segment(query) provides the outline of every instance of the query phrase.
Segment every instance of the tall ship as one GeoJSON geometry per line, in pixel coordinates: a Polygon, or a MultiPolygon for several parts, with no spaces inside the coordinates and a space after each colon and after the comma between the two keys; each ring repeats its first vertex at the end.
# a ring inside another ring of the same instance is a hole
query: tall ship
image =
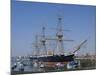
{"type": "Polygon", "coordinates": [[[66,63],[70,62],[74,61],[75,55],[75,54],[79,49],[80,51],[80,47],[81,48],[83,44],[87,42],[87,40],[83,40],[76,48],[77,49],[73,50],[74,51],[66,55],[65,53],[64,46],[64,42],[63,44],[64,41],[68,42],[66,41],[71,42],[75,40],[68,40],[63,38],[64,36],[63,32],[64,30],[62,27],[62,19],[60,16],[58,19],[58,24],[56,30],[57,30],[55,38],[47,38],[45,34],[45,27],[42,28],[42,34],[40,39],[38,40],[38,37],[36,35],[35,44],[35,48],[36,54],[34,56],[30,56],[29,58],[33,63],[33,61],[37,62],[41,62],[41,63],[45,64],[45,66],[51,67],[51,66],[55,67],[55,65],[59,64],[57,63],[64,64],[68,64],[66,63]],[[48,53],[48,49],[47,48],[46,43],[49,39],[49,42],[51,40],[56,42],[56,49],[53,50],[52,53],[48,53]],[[42,53],[41,55],[40,50],[39,46],[41,46],[39,44],[40,43],[41,45],[42,53]],[[38,41],[40,42],[38,43],[38,41]]]}

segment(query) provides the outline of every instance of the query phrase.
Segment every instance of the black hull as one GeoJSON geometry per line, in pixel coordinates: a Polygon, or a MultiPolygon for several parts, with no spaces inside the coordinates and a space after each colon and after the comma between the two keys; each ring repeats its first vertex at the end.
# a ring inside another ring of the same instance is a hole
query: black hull
{"type": "MultiPolygon", "coordinates": [[[[68,56],[62,55],[56,55],[43,57],[33,58],[34,61],[36,59],[40,62],[69,62],[74,60],[74,54],[70,55],[66,55],[68,56]]],[[[31,57],[31,59],[32,59],[32,58],[31,57]]]]}

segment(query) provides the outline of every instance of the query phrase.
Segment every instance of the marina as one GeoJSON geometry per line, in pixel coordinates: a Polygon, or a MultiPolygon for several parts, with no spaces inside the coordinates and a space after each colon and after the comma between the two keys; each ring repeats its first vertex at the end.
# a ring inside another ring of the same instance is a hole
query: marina
{"type": "Polygon", "coordinates": [[[17,65],[16,69],[13,69],[12,71],[12,75],[15,74],[23,74],[34,73],[38,73],[51,72],[56,72],[67,71],[71,71],[84,70],[95,69],[96,68],[95,65],[96,67],[95,62],[96,64],[95,56],[93,59],[92,57],[87,59],[84,57],[85,58],[81,58],[75,59],[79,61],[78,64],[76,60],[76,64],[72,62],[68,64],[61,65],[58,67],[59,66],[53,67],[45,67],[39,64],[33,63],[35,64],[30,63],[30,62],[29,58],[24,58],[26,59],[22,62],[24,62],[24,66],[23,67],[19,66],[18,62],[17,61],[17,65]],[[22,68],[23,68],[23,70],[19,69],[22,68]]]}
{"type": "Polygon", "coordinates": [[[74,51],[67,55],[64,54],[64,50],[63,41],[67,41],[70,42],[70,41],[72,42],[73,40],[69,40],[63,39],[63,30],[61,24],[61,22],[62,18],[58,18],[59,25],[56,27],[58,27],[56,35],[56,38],[50,39],[52,38],[46,38],[45,35],[45,27],[42,28],[42,35],[39,43],[41,43],[41,46],[44,52],[43,53],[42,55],[39,51],[40,51],[39,47],[40,49],[39,45],[40,46],[38,43],[37,36],[36,38],[35,47],[36,51],[35,49],[36,52],[35,53],[37,54],[25,57],[22,57],[20,56],[16,58],[12,58],[15,59],[11,61],[11,62],[13,61],[11,69],[12,69],[12,73],[18,74],[29,73],[35,73],[50,72],[65,71],[82,70],[95,69],[95,64],[96,60],[95,59],[95,54],[93,57],[93,55],[91,56],[87,54],[87,55],[79,57],[80,56],[75,56],[75,53],[80,50],[80,48],[89,40],[85,40],[80,43],[75,49],[74,51]],[[59,53],[57,55],[56,52],[55,54],[56,50],[51,52],[55,52],[54,53],[48,54],[48,51],[46,47],[46,41],[48,40],[53,40],[57,42],[57,45],[56,45],[58,49],[59,53]],[[88,64],[90,65],[87,65],[88,64]]]}
{"type": "Polygon", "coordinates": [[[95,38],[96,33],[95,24],[96,24],[95,19],[96,10],[95,12],[95,6],[89,6],[69,4],[46,3],[38,2],[30,2],[18,1],[12,0],[12,7],[11,13],[12,19],[11,26],[12,24],[11,31],[11,73],[12,75],[21,74],[40,73],[51,72],[74,71],[85,70],[89,70],[96,69],[96,36],[95,38]]]}

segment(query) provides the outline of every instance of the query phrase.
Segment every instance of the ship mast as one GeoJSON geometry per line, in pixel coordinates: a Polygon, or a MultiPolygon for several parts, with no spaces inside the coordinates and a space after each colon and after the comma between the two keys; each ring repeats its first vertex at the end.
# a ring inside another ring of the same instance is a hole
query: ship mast
{"type": "Polygon", "coordinates": [[[71,40],[63,39],[63,31],[70,31],[68,30],[64,30],[62,27],[62,18],[60,16],[58,19],[57,29],[56,27],[57,33],[56,34],[56,38],[45,38],[45,40],[55,40],[56,42],[56,48],[57,49],[53,50],[53,54],[56,55],[64,55],[65,51],[64,53],[64,48],[63,41],[69,41],[69,42],[74,40],[71,40]]]}
{"type": "Polygon", "coordinates": [[[63,41],[63,37],[62,24],[62,18],[60,16],[58,19],[57,31],[56,35],[57,39],[57,52],[58,50],[57,54],[60,55],[64,55],[64,50],[63,41]]]}
{"type": "Polygon", "coordinates": [[[40,53],[38,40],[38,35],[36,35],[35,40],[35,50],[36,48],[35,53],[36,51],[35,56],[39,56],[40,53]]]}
{"type": "Polygon", "coordinates": [[[43,52],[42,50],[43,54],[41,55],[47,55],[46,44],[45,31],[45,27],[43,27],[42,30],[42,36],[41,41],[43,52]]]}

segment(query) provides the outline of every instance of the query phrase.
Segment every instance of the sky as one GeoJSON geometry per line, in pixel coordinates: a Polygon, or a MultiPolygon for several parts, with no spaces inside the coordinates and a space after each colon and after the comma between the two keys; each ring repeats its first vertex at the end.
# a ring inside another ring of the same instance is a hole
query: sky
{"type": "Polygon", "coordinates": [[[37,34],[41,35],[42,27],[45,26],[46,28],[46,36],[55,37],[57,31],[52,28],[57,28],[59,14],[62,18],[62,21],[63,29],[68,30],[66,29],[71,30],[68,32],[64,31],[64,38],[67,39],[72,39],[75,41],[73,42],[64,42],[64,46],[65,52],[69,52],[75,47],[80,44],[83,40],[88,39],[88,40],[85,46],[81,49],[80,48],[79,54],[87,53],[91,53],[95,54],[95,38],[96,32],[95,34],[96,18],[96,8],[95,6],[83,5],[64,4],[47,3],[35,2],[30,2],[18,1],[12,0],[11,7],[11,55],[14,56],[20,56],[18,55],[24,56],[32,54],[33,50],[33,46],[32,44],[35,40],[36,33],[37,34]]]}

